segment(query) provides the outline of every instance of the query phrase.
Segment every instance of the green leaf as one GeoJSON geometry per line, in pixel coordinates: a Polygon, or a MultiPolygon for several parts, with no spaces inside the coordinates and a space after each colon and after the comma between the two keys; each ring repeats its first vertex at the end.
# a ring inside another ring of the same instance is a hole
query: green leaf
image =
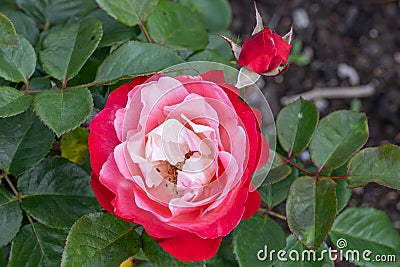
{"type": "Polygon", "coordinates": [[[158,0],[148,0],[144,1],[140,0],[121,0],[117,1],[111,0],[95,0],[101,8],[118,21],[124,24],[130,26],[134,26],[143,23],[154,10],[156,8],[158,0]]]}
{"type": "Polygon", "coordinates": [[[1,231],[0,240],[0,247],[7,245],[15,236],[19,230],[22,220],[22,211],[19,206],[17,198],[8,191],[1,186],[0,187],[0,227],[1,231]]]}
{"type": "Polygon", "coordinates": [[[39,34],[39,30],[36,26],[35,22],[31,17],[20,11],[11,9],[2,10],[4,14],[9,17],[9,18],[15,26],[16,32],[22,35],[33,45],[35,44],[38,38],[39,34]]]}
{"type": "Polygon", "coordinates": [[[41,266],[52,267],[60,266],[60,261],[63,248],[67,235],[67,233],[63,230],[56,229],[45,226],[39,223],[37,223],[30,225],[25,225],[17,235],[12,244],[9,263],[8,267],[37,267],[41,266]]]}
{"type": "Polygon", "coordinates": [[[52,88],[51,81],[49,78],[41,77],[38,77],[30,79],[29,84],[29,90],[44,90],[52,88]]]}
{"type": "Polygon", "coordinates": [[[216,32],[225,30],[226,28],[230,26],[232,18],[232,12],[230,4],[227,0],[200,0],[202,1],[194,0],[179,0],[179,4],[180,3],[188,7],[193,11],[200,15],[207,28],[211,32],[216,32]]]}
{"type": "Polygon", "coordinates": [[[91,12],[96,9],[96,3],[92,0],[50,0],[16,0],[17,5],[26,13],[47,27],[50,24],[54,24],[62,22],[67,19],[72,18],[78,19],[83,17],[91,12]]]}
{"type": "Polygon", "coordinates": [[[7,266],[8,262],[9,254],[11,245],[7,245],[7,246],[0,247],[0,266],[7,266]]]}
{"type": "MultiPolygon", "coordinates": [[[[209,34],[209,42],[206,48],[206,49],[213,50],[217,52],[225,58],[229,60],[233,60],[234,58],[229,44],[224,39],[219,36],[215,34],[209,34]]],[[[226,31],[223,31],[218,34],[223,35],[231,39],[232,39],[236,38],[230,32],[226,31]]]]}
{"type": "Polygon", "coordinates": [[[63,135],[61,138],[60,148],[61,152],[61,156],[77,164],[82,164],[83,160],[88,154],[88,139],[89,133],[86,128],[78,128],[74,130],[63,135]]]}
{"type": "Polygon", "coordinates": [[[16,176],[28,169],[38,162],[46,155],[54,141],[54,137],[51,131],[41,123],[31,110],[18,115],[6,118],[0,120],[1,129],[0,134],[0,169],[5,170],[16,176]]]}
{"type": "Polygon", "coordinates": [[[334,263],[329,257],[328,251],[328,247],[324,242],[318,251],[309,250],[298,241],[295,236],[289,235],[286,239],[286,252],[282,258],[275,265],[275,267],[330,267],[328,266],[334,267],[334,263]]]}
{"type": "Polygon", "coordinates": [[[291,155],[297,155],[304,150],[308,146],[315,130],[318,120],[318,112],[316,106],[311,102],[301,98],[287,106],[280,111],[277,118],[277,125],[276,123],[278,139],[283,149],[291,155]]]}
{"type": "Polygon", "coordinates": [[[46,225],[57,228],[69,228],[77,219],[83,215],[98,209],[98,204],[89,183],[90,177],[83,169],[63,158],[59,157],[52,157],[44,160],[34,167],[19,177],[17,187],[19,191],[24,197],[22,201],[22,208],[38,221],[46,225]]]}
{"type": "Polygon", "coordinates": [[[78,74],[79,71],[97,47],[102,37],[102,24],[98,19],[90,18],[85,19],[56,31],[50,32],[44,39],[42,43],[42,51],[39,52],[39,56],[42,67],[49,74],[60,81],[69,80],[78,74]]]}
{"type": "MultiPolygon", "coordinates": [[[[352,194],[352,189],[350,189],[349,190],[347,181],[343,179],[335,179],[334,181],[337,183],[336,192],[338,206],[337,211],[338,213],[342,211],[347,205],[351,198],[352,194]]],[[[346,167],[345,165],[331,172],[328,176],[340,176],[345,177],[346,173],[346,167]]]]}
{"type": "Polygon", "coordinates": [[[225,58],[217,52],[212,50],[203,50],[198,52],[197,52],[188,57],[187,61],[210,61],[215,62],[222,63],[227,65],[230,64],[229,60],[225,58]]]}
{"type": "Polygon", "coordinates": [[[165,68],[182,62],[182,59],[178,55],[168,48],[152,43],[145,43],[134,41],[130,41],[121,46],[117,49],[108,57],[104,61],[99,68],[96,77],[96,81],[99,83],[104,83],[116,80],[123,76],[130,75],[134,76],[152,73],[159,71],[165,68]]]}
{"type": "Polygon", "coordinates": [[[335,218],[337,207],[335,190],[336,184],[333,180],[325,178],[319,179],[317,183],[314,177],[303,176],[296,180],[292,185],[290,189],[286,205],[287,219],[288,225],[293,234],[305,245],[312,249],[318,249],[321,244],[330,230],[335,218]]]}
{"type": "Polygon", "coordinates": [[[237,267],[239,266],[237,262],[235,261],[233,253],[230,242],[228,242],[228,238],[223,238],[221,242],[220,247],[216,255],[212,258],[208,260],[207,261],[205,266],[208,267],[237,267]]]}
{"type": "Polygon", "coordinates": [[[277,251],[285,248],[285,235],[283,230],[275,221],[268,217],[263,217],[256,215],[248,219],[240,222],[237,228],[233,231],[232,242],[234,254],[240,266],[272,266],[277,259],[271,259],[265,254],[265,250],[273,250],[277,251]]]}
{"type": "Polygon", "coordinates": [[[338,213],[344,209],[347,205],[351,198],[352,194],[352,190],[348,188],[348,184],[347,184],[346,180],[335,180],[335,181],[337,184],[336,190],[337,200],[338,207],[337,210],[338,213]]]}
{"type": "Polygon", "coordinates": [[[32,97],[17,90],[13,88],[5,86],[3,87],[0,86],[0,118],[7,117],[19,114],[27,110],[30,106],[32,101],[32,97]]]}
{"type": "MultiPolygon", "coordinates": [[[[270,151],[270,152],[271,157],[273,152],[275,154],[271,168],[266,176],[266,178],[262,184],[262,185],[273,184],[278,182],[288,177],[290,174],[292,170],[288,165],[284,163],[280,155],[279,154],[272,151],[270,151]]],[[[259,170],[254,174],[256,175],[261,171],[267,166],[265,166],[259,170]]],[[[256,179],[257,181],[260,179],[256,179]]]]}
{"type": "Polygon", "coordinates": [[[271,209],[281,203],[287,198],[290,186],[293,182],[298,176],[298,170],[294,168],[291,168],[291,172],[289,176],[287,178],[276,183],[272,184],[259,188],[259,192],[263,202],[265,202],[268,206],[271,209]]]}
{"type": "Polygon", "coordinates": [[[348,163],[348,177],[347,181],[350,188],[363,186],[370,182],[374,182],[386,186],[400,190],[400,147],[390,144],[389,144],[378,147],[364,149],[355,155],[348,163]]]}
{"type": "Polygon", "coordinates": [[[18,45],[17,34],[14,26],[10,19],[2,13],[0,13],[0,46],[4,46],[15,47],[18,45]]]}
{"type": "Polygon", "coordinates": [[[72,266],[86,267],[97,266],[117,266],[128,257],[132,256],[138,252],[141,245],[140,236],[135,232],[135,228],[130,224],[119,219],[107,213],[101,213],[99,212],[86,215],[79,219],[72,227],[68,235],[64,253],[63,251],[61,266],[69,267],[72,266]]]}
{"type": "MultiPolygon", "coordinates": [[[[129,27],[119,23],[102,10],[98,9],[87,17],[92,17],[98,19],[102,21],[103,29],[103,37],[100,42],[99,47],[111,46],[116,43],[120,43],[125,42],[134,38],[140,33],[140,29],[137,27],[129,27]]],[[[147,1],[143,1],[143,3],[147,3],[147,1]]]]}
{"type": "Polygon", "coordinates": [[[328,170],[334,169],[342,165],[358,150],[364,145],[368,137],[368,132],[367,119],[365,115],[351,111],[341,110],[330,114],[321,120],[313,137],[310,146],[310,152],[313,163],[321,169],[328,170]]]}
{"type": "Polygon", "coordinates": [[[33,74],[36,66],[36,55],[34,50],[32,46],[26,38],[21,35],[18,35],[18,48],[4,47],[0,47],[0,76],[7,80],[14,82],[20,82],[27,81],[29,77],[33,74]]]}
{"type": "Polygon", "coordinates": [[[168,253],[161,248],[155,240],[144,231],[142,233],[143,250],[146,256],[151,263],[155,267],[166,267],[164,266],[173,267],[197,267],[204,266],[204,262],[183,262],[176,259],[168,253]]]}
{"type": "Polygon", "coordinates": [[[45,90],[35,95],[33,106],[36,113],[45,124],[59,136],[66,132],[76,128],[87,119],[87,117],[91,114],[93,106],[92,96],[87,88],[73,88],[66,90],[45,90]]]}
{"type": "Polygon", "coordinates": [[[334,223],[333,228],[330,234],[330,238],[337,248],[341,250],[345,258],[349,255],[348,260],[360,266],[383,266],[387,267],[392,266],[399,266],[400,262],[400,236],[398,232],[393,226],[389,218],[383,211],[367,207],[354,207],[347,209],[338,216],[334,223]],[[377,255],[396,255],[397,262],[383,262],[380,264],[374,260],[377,255]],[[358,250],[360,256],[359,261],[352,259],[352,255],[345,252],[358,250]],[[368,261],[362,257],[363,252],[368,250],[372,253],[366,255],[372,260],[368,261]]]}
{"type": "MultiPolygon", "coordinates": [[[[109,54],[109,52],[107,48],[104,49],[95,51],[93,55],[89,58],[76,76],[72,79],[68,81],[68,87],[80,86],[80,85],[93,82],[95,79],[97,70],[100,65],[109,54]],[[108,51],[103,51],[106,50],[108,51]]],[[[89,90],[93,90],[93,87],[90,87],[89,90]]]]}
{"type": "Polygon", "coordinates": [[[194,50],[200,50],[205,48],[208,42],[208,34],[203,23],[199,17],[189,9],[177,3],[164,0],[160,0],[156,9],[152,15],[147,20],[145,25],[152,40],[159,44],[167,46],[174,49],[188,48],[194,50]]]}

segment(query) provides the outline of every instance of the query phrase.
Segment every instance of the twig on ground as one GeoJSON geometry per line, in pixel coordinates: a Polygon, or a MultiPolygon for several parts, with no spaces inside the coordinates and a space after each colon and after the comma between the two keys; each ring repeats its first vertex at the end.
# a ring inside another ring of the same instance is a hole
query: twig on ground
{"type": "Polygon", "coordinates": [[[321,98],[331,99],[334,98],[358,98],[372,96],[375,92],[375,87],[371,84],[362,85],[353,87],[335,87],[315,88],[309,91],[302,93],[290,96],[285,96],[281,98],[281,105],[287,105],[294,101],[300,97],[307,100],[311,100],[321,98]]]}

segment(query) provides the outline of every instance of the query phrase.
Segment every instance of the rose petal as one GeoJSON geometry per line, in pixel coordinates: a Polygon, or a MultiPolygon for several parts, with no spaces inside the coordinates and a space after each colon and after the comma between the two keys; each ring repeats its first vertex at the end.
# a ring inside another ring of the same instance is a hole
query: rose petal
{"type": "MultiPolygon", "coordinates": [[[[176,104],[182,102],[188,94],[187,90],[183,86],[179,81],[170,77],[161,77],[156,83],[152,83],[142,88],[141,93],[141,100],[143,104],[143,108],[140,115],[141,121],[141,126],[145,129],[145,133],[149,132],[159,125],[164,122],[165,118],[163,114],[164,107],[176,104]]],[[[137,108],[131,105],[130,109],[135,109],[137,108]]],[[[128,115],[125,119],[131,119],[128,115]]]]}
{"type": "Polygon", "coordinates": [[[101,184],[97,175],[92,171],[91,174],[91,178],[90,182],[92,189],[94,192],[98,201],[103,208],[107,211],[112,214],[114,214],[114,207],[111,205],[111,201],[114,199],[115,195],[102,184],[101,184]]]}
{"type": "Polygon", "coordinates": [[[278,35],[275,31],[272,36],[275,45],[276,53],[282,60],[282,61],[287,62],[290,53],[291,45],[285,42],[285,40],[279,35],[278,35]]]}
{"type": "Polygon", "coordinates": [[[245,66],[257,73],[260,74],[266,71],[272,59],[275,55],[275,48],[271,32],[269,28],[265,28],[265,29],[250,37],[244,41],[239,59],[239,66],[245,66]]]}
{"type": "Polygon", "coordinates": [[[144,76],[140,76],[133,79],[128,83],[126,83],[121,86],[112,92],[110,94],[108,98],[106,103],[105,108],[112,108],[112,109],[125,107],[128,100],[128,94],[136,85],[143,84],[147,79],[148,81],[149,77],[144,76]]]}
{"type": "Polygon", "coordinates": [[[212,258],[217,253],[222,237],[220,237],[213,239],[205,239],[201,238],[194,234],[189,234],[160,240],[158,240],[160,246],[166,251],[172,255],[176,258],[181,261],[198,261],[212,258]]]}
{"type": "Polygon", "coordinates": [[[100,172],[99,181],[112,192],[114,193],[115,197],[111,203],[114,207],[114,213],[117,215],[126,219],[130,219],[134,218],[135,214],[131,207],[135,201],[135,200],[132,188],[133,188],[132,182],[125,179],[119,170],[114,158],[114,154],[110,154],[107,160],[104,164],[100,172]]]}
{"type": "Polygon", "coordinates": [[[93,119],[90,125],[90,134],[88,140],[88,144],[90,156],[90,161],[93,171],[99,176],[100,170],[110,154],[112,153],[114,149],[119,143],[114,127],[113,122],[115,118],[115,110],[109,108],[105,108],[93,119]]]}
{"type": "Polygon", "coordinates": [[[261,198],[259,193],[255,189],[255,191],[249,193],[245,205],[245,211],[242,217],[242,220],[245,220],[249,218],[257,212],[260,207],[261,203],[261,198]]]}

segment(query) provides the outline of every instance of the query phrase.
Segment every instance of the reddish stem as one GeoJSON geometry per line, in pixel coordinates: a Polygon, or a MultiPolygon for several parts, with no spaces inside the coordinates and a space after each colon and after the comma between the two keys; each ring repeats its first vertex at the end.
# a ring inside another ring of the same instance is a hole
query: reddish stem
{"type": "Polygon", "coordinates": [[[139,26],[143,32],[148,42],[151,42],[149,43],[154,42],[151,39],[151,38],[146,28],[145,27],[144,22],[142,21],[140,21],[139,26]]]}

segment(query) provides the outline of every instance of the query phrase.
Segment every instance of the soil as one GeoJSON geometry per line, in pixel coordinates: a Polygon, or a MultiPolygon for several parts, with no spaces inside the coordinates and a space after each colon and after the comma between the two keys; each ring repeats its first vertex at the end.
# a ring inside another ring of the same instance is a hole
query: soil
{"type": "MultiPolygon", "coordinates": [[[[327,0],[314,1],[300,0],[289,1],[273,0],[258,0],[257,5],[265,25],[275,30],[281,35],[288,32],[292,24],[294,28],[294,40],[302,43],[302,54],[310,58],[309,64],[302,66],[294,63],[283,76],[272,78],[264,78],[265,85],[263,90],[275,115],[281,107],[280,100],[283,96],[298,94],[314,88],[358,86],[368,84],[373,85],[376,90],[374,94],[359,101],[351,99],[318,99],[316,103],[322,116],[339,109],[349,109],[356,104],[361,104],[360,111],[366,113],[368,117],[370,136],[367,146],[377,146],[388,143],[400,144],[400,1],[388,0],[355,0],[351,1],[327,0]]],[[[354,190],[348,206],[369,206],[384,210],[389,216],[396,228],[400,231],[400,191],[390,189],[370,183],[365,187],[354,190]]],[[[232,32],[243,40],[250,35],[255,24],[253,0],[231,0],[233,15],[232,32]]]]}

